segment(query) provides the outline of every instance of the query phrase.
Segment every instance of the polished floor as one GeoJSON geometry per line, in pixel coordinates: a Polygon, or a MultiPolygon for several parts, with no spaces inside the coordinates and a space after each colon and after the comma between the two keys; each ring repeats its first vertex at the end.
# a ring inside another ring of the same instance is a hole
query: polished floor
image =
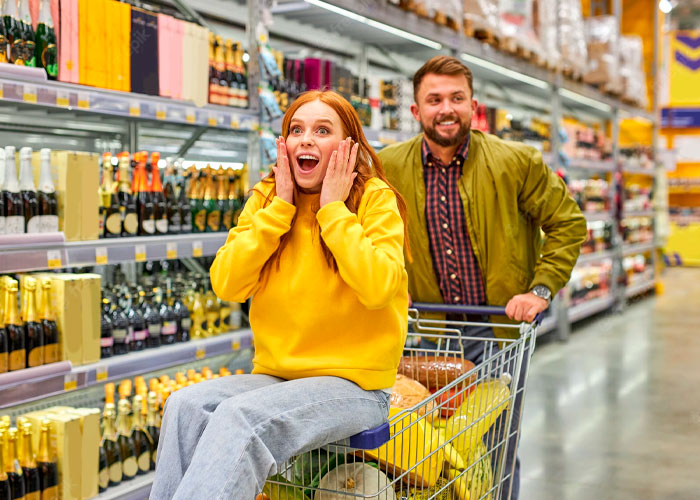
{"type": "Polygon", "coordinates": [[[664,292],[660,295],[643,299],[629,306],[624,313],[601,316],[574,329],[569,341],[563,344],[543,338],[533,358],[521,432],[520,456],[522,461],[521,500],[648,500],[655,499],[700,500],[700,269],[667,269],[663,276],[664,292]]]}

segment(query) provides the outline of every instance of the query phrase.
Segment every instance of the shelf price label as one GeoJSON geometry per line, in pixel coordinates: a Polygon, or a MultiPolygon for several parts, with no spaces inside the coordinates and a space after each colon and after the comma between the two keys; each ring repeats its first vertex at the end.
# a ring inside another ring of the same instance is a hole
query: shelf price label
{"type": "Polygon", "coordinates": [[[232,129],[239,129],[240,127],[240,122],[238,118],[239,117],[234,116],[231,118],[230,125],[232,129]]]}
{"type": "Polygon", "coordinates": [[[140,117],[141,113],[141,107],[140,103],[136,101],[132,101],[129,106],[129,115],[132,116],[136,117],[140,117]]]}
{"type": "Polygon", "coordinates": [[[48,268],[53,269],[61,268],[62,264],[61,251],[59,250],[48,250],[47,253],[47,262],[48,268]]]}
{"type": "Polygon", "coordinates": [[[196,121],[196,115],[194,111],[187,111],[186,115],[186,119],[187,123],[194,124],[196,121]]]}
{"type": "Polygon", "coordinates": [[[90,109],[90,93],[80,92],[78,94],[78,108],[83,109],[90,109]]]}
{"type": "Polygon", "coordinates": [[[135,261],[138,262],[142,262],[146,261],[146,249],[145,245],[136,245],[135,248],[135,261]]]}
{"type": "Polygon", "coordinates": [[[233,351],[237,351],[240,350],[241,346],[240,341],[238,340],[233,340],[232,343],[232,349],[233,351]]]}
{"type": "Polygon", "coordinates": [[[202,242],[201,240],[197,240],[192,242],[192,253],[193,257],[201,257],[203,254],[202,246],[202,242]]]}
{"type": "Polygon", "coordinates": [[[105,247],[96,247],[95,251],[96,257],[96,263],[99,265],[104,265],[108,264],[108,255],[107,248],[105,247]]]}
{"type": "Polygon", "coordinates": [[[78,382],[77,378],[77,374],[73,373],[69,373],[64,376],[64,391],[71,391],[77,389],[77,382],[78,382]]]}
{"type": "Polygon", "coordinates": [[[70,106],[70,102],[69,95],[68,91],[63,90],[59,90],[57,91],[56,100],[56,105],[62,107],[68,107],[70,106]]]}
{"type": "Polygon", "coordinates": [[[32,85],[25,85],[23,91],[23,101],[31,103],[37,103],[37,88],[32,85]]]}
{"type": "Polygon", "coordinates": [[[157,120],[166,120],[167,118],[167,111],[165,105],[160,104],[156,106],[156,115],[155,115],[157,120]]]}
{"type": "Polygon", "coordinates": [[[218,120],[216,116],[217,115],[210,114],[208,118],[208,125],[211,127],[217,127],[218,125],[218,120]]]}
{"type": "Polygon", "coordinates": [[[106,381],[108,378],[108,367],[106,366],[100,366],[96,368],[96,381],[99,382],[106,381]]]}
{"type": "Polygon", "coordinates": [[[206,351],[205,347],[201,347],[196,350],[195,355],[196,360],[200,360],[205,358],[206,356],[206,351]]]}
{"type": "Polygon", "coordinates": [[[173,242],[168,242],[166,248],[166,258],[169,259],[176,259],[177,257],[177,243],[173,242]]]}
{"type": "Polygon", "coordinates": [[[0,99],[4,98],[4,87],[2,83],[0,83],[0,99]]]}

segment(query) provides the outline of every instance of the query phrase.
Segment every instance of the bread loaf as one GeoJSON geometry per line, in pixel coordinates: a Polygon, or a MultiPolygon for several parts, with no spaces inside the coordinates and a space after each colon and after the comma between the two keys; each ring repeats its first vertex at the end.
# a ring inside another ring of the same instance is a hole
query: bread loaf
{"type": "Polygon", "coordinates": [[[419,382],[429,390],[433,391],[441,388],[452,382],[465,373],[473,369],[475,365],[470,361],[461,359],[457,357],[435,356],[404,356],[401,360],[400,364],[398,368],[398,373],[411,378],[419,382]]]}

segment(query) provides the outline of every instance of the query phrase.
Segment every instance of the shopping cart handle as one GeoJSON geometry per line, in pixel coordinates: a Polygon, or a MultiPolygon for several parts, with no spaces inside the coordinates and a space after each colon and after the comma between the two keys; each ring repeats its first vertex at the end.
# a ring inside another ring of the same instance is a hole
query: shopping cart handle
{"type": "Polygon", "coordinates": [[[452,314],[494,315],[506,316],[505,307],[497,306],[479,306],[461,305],[445,304],[423,303],[415,302],[409,307],[417,310],[420,312],[428,312],[452,314]]]}

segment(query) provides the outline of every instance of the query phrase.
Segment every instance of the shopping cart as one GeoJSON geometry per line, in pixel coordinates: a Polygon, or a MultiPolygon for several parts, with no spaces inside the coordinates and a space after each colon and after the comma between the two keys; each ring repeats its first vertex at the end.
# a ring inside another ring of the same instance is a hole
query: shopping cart
{"type": "Polygon", "coordinates": [[[513,471],[506,468],[506,457],[515,457],[520,421],[513,422],[513,406],[522,400],[530,357],[534,349],[538,321],[516,325],[476,321],[436,320],[423,317],[427,313],[445,313],[453,315],[505,315],[505,308],[443,305],[414,303],[409,312],[409,324],[416,333],[410,333],[398,372],[419,382],[433,392],[412,406],[405,408],[393,406],[401,403],[401,395],[394,389],[388,422],[345,440],[303,453],[280,465],[278,474],[268,479],[258,500],[333,500],[342,499],[409,500],[470,500],[510,498],[510,491],[506,493],[513,471]],[[490,326],[519,329],[519,337],[514,339],[471,337],[462,334],[465,326],[490,326]],[[476,366],[464,359],[463,340],[485,343],[482,361],[476,366]],[[431,338],[432,349],[420,348],[418,335],[431,338]]]}

